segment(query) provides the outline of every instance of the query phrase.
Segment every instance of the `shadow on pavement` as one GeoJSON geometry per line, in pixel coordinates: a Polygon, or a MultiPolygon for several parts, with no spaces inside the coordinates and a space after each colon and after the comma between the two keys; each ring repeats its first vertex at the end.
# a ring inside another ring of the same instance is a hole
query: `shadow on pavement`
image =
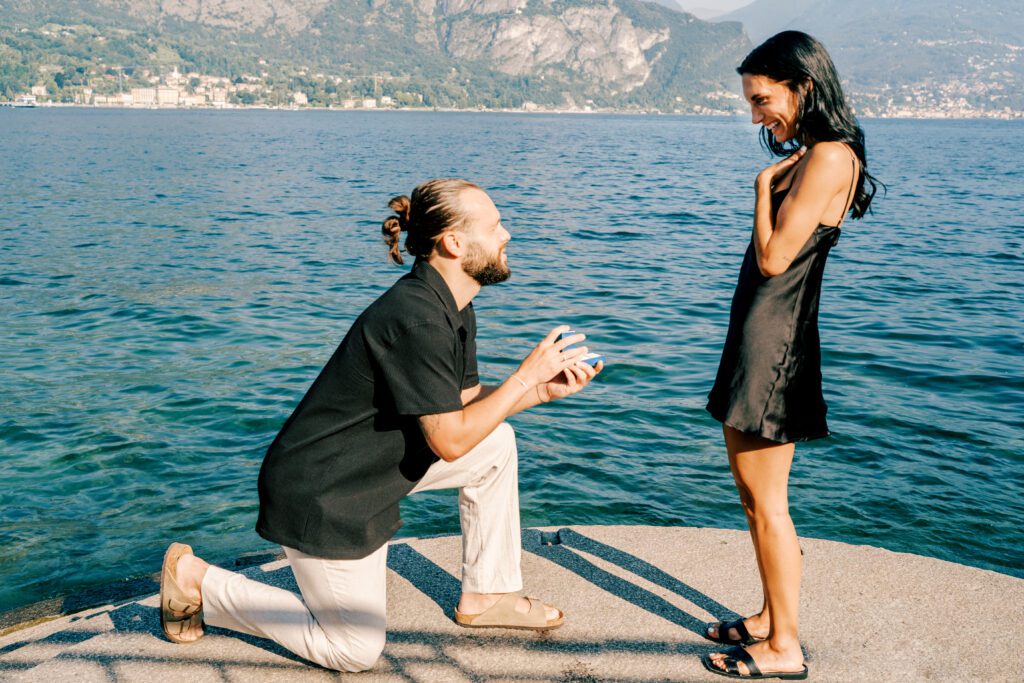
{"type": "MultiPolygon", "coordinates": [[[[26,671],[46,661],[57,659],[64,665],[79,661],[79,666],[102,666],[111,680],[119,678],[115,665],[127,662],[172,665],[210,666],[224,679],[231,678],[231,669],[248,668],[267,673],[310,670],[326,674],[333,673],[309,663],[269,640],[207,626],[208,633],[241,641],[281,659],[272,662],[200,656],[193,650],[186,659],[162,655],[158,652],[112,655],[98,647],[94,653],[84,643],[99,635],[111,635],[109,629],[80,628],[86,622],[106,614],[114,625],[114,635],[145,635],[163,641],[157,609],[132,602],[72,622],[67,629],[35,641],[13,643],[0,650],[0,671],[26,671]],[[32,645],[59,646],[59,653],[51,647],[25,650],[26,657],[17,657],[17,650],[32,645]]],[[[707,651],[703,644],[650,640],[566,640],[516,634],[497,637],[473,633],[454,637],[450,632],[388,631],[388,644],[375,671],[392,673],[409,680],[423,680],[423,667],[437,667],[459,677],[476,681],[486,680],[491,674],[474,670],[452,657],[452,646],[462,641],[471,646],[484,646],[494,643],[531,653],[536,657],[561,656],[562,665],[566,654],[620,653],[634,657],[649,655],[695,655],[707,651]]],[[[599,588],[676,625],[700,635],[705,623],[641,586],[597,566],[581,553],[599,558],[653,584],[668,589],[708,612],[728,618],[739,616],[716,601],[646,561],[614,547],[568,529],[544,536],[552,545],[541,543],[541,532],[529,529],[523,531],[523,549],[569,570],[599,588]]],[[[460,581],[407,543],[396,543],[389,548],[388,567],[411,583],[438,606],[447,622],[461,594],[460,581]]],[[[252,570],[245,572],[251,578],[297,593],[291,569],[286,565],[268,572],[252,570]]],[[[632,681],[641,679],[594,677],[581,662],[582,669],[565,670],[559,675],[541,680],[581,681],[598,680],[632,681]]],[[[502,676],[516,678],[516,672],[507,669],[502,676]]]]}
{"type": "Polygon", "coordinates": [[[579,550],[600,558],[650,582],[672,591],[694,604],[720,618],[730,619],[741,616],[720,603],[653,565],[635,556],[569,529],[561,529],[557,534],[555,543],[549,545],[541,543],[541,532],[531,529],[523,530],[523,549],[562,566],[598,587],[618,597],[703,637],[706,622],[689,614],[640,586],[600,568],[573,550],[579,550]]]}

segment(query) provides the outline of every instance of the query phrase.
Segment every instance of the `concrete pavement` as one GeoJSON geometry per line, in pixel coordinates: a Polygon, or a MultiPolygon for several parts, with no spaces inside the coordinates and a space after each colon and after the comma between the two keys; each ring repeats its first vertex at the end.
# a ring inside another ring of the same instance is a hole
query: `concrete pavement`
{"type": "MultiPolygon", "coordinates": [[[[314,681],[341,678],[367,682],[400,681],[564,681],[724,681],[702,669],[698,657],[716,647],[699,635],[706,621],[754,612],[759,606],[759,584],[750,541],[745,532],[708,529],[615,526],[611,527],[570,527],[546,536],[554,545],[541,544],[541,530],[524,530],[523,566],[527,593],[559,606],[568,614],[565,627],[545,634],[514,631],[461,629],[450,618],[458,597],[459,537],[443,537],[395,542],[389,550],[388,645],[373,671],[344,675],[309,665],[269,642],[213,628],[197,645],[172,645],[160,636],[156,594],[145,595],[12,630],[0,637],[0,681],[314,681]]],[[[805,553],[801,633],[812,681],[1019,681],[1024,679],[1024,580],[929,558],[821,540],[800,539],[805,553]]],[[[291,574],[284,560],[244,569],[251,577],[295,590],[291,574]]]]}

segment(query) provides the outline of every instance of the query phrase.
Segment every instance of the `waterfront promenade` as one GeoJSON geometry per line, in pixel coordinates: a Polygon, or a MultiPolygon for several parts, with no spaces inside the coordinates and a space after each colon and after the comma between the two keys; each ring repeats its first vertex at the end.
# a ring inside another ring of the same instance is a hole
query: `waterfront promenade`
{"type": "MultiPolygon", "coordinates": [[[[527,593],[552,602],[567,611],[566,626],[549,634],[459,628],[449,616],[458,596],[459,539],[452,536],[395,542],[389,550],[388,644],[377,666],[370,672],[344,676],[306,664],[267,641],[213,629],[196,645],[176,646],[160,638],[155,581],[140,582],[140,595],[19,628],[8,624],[0,639],[0,681],[315,681],[340,677],[356,681],[568,681],[724,681],[702,669],[698,657],[715,646],[699,636],[705,621],[755,610],[759,593],[751,545],[745,532],[672,527],[584,526],[554,530],[524,530],[523,562],[527,593]]],[[[801,633],[812,681],[1020,681],[1024,654],[1024,580],[929,558],[821,540],[800,539],[805,554],[801,633]]],[[[259,581],[294,587],[285,562],[277,560],[244,570],[259,581]]],[[[51,611],[60,608],[60,601],[43,606],[51,611]]]]}

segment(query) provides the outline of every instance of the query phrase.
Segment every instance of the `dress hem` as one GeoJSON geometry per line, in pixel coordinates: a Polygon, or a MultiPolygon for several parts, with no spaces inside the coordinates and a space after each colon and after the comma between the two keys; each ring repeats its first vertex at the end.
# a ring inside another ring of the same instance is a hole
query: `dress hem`
{"type": "Polygon", "coordinates": [[[831,436],[831,431],[826,429],[824,433],[818,433],[810,435],[792,436],[775,431],[762,429],[761,427],[756,427],[742,426],[719,416],[714,413],[709,405],[705,409],[715,420],[742,433],[759,437],[782,445],[792,443],[803,442],[821,439],[831,436]]]}

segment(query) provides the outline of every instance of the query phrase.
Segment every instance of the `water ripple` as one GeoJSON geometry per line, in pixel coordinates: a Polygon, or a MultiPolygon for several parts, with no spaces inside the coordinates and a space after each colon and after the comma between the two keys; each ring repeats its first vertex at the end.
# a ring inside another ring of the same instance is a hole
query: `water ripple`
{"type": "MultiPolygon", "coordinates": [[[[6,485],[0,492],[0,610],[156,569],[166,541],[185,537],[216,562],[265,545],[255,534],[256,478],[264,450],[358,313],[404,271],[387,266],[379,230],[388,199],[430,176],[466,176],[490,189],[513,237],[508,251],[516,276],[477,298],[481,371],[485,382],[503,379],[551,326],[570,322],[610,359],[606,374],[584,395],[514,417],[521,448],[522,523],[743,526],[717,425],[702,410],[723,343],[738,266],[749,239],[752,178],[768,161],[758,149],[754,129],[740,119],[639,117],[247,112],[38,111],[7,119],[0,154],[9,168],[0,191],[6,222],[0,229],[0,304],[4,324],[0,349],[0,440],[6,485]],[[144,143],[146,156],[110,153],[144,143]]],[[[1019,122],[867,122],[873,169],[890,187],[867,221],[847,223],[826,274],[821,316],[825,387],[833,439],[799,446],[793,473],[793,514],[801,533],[919,553],[1024,576],[1019,530],[1024,524],[1024,393],[1021,262],[1024,246],[1019,161],[1024,152],[1019,122]],[[934,163],[965,148],[989,150],[983,160],[952,173],[934,163]]],[[[452,494],[438,491],[405,501],[406,535],[459,530],[452,494]]]]}

